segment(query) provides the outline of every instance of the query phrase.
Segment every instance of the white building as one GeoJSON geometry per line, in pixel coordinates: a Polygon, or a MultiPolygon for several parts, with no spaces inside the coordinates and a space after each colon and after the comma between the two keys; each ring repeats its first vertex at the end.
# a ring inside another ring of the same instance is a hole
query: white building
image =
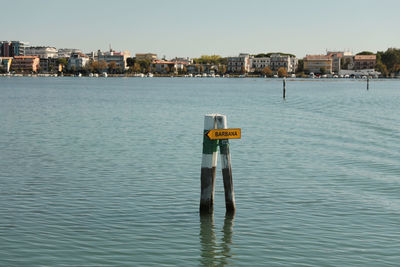
{"type": "Polygon", "coordinates": [[[68,64],[67,68],[70,70],[80,70],[84,68],[89,62],[89,57],[81,53],[74,53],[73,55],[72,53],[68,60],[68,64]]]}
{"type": "Polygon", "coordinates": [[[250,59],[251,70],[254,71],[262,71],[264,68],[269,67],[270,67],[270,58],[268,57],[255,57],[250,59]]]}
{"type": "Polygon", "coordinates": [[[128,69],[127,64],[127,58],[130,57],[130,51],[118,52],[112,50],[105,52],[101,52],[99,49],[97,53],[95,56],[95,60],[100,61],[104,61],[108,64],[111,62],[115,62],[117,66],[119,66],[124,70],[128,69]]]}
{"type": "Polygon", "coordinates": [[[58,51],[55,47],[37,46],[35,47],[26,47],[25,50],[25,55],[28,56],[36,56],[40,58],[54,58],[58,56],[58,51]]]}
{"type": "Polygon", "coordinates": [[[241,53],[238,57],[228,57],[227,70],[227,72],[236,72],[236,73],[244,71],[245,72],[249,72],[250,70],[250,55],[245,53],[241,53]]]}
{"type": "Polygon", "coordinates": [[[70,54],[78,53],[82,53],[82,51],[78,49],[62,48],[60,49],[58,49],[58,53],[57,57],[60,58],[68,58],[72,55],[70,54]]]}
{"type": "Polygon", "coordinates": [[[297,67],[297,62],[298,62],[297,58],[289,55],[283,55],[278,53],[276,54],[272,54],[270,57],[270,66],[271,70],[277,71],[278,69],[282,67],[286,69],[287,72],[291,73],[295,72],[295,71],[297,67]]]}

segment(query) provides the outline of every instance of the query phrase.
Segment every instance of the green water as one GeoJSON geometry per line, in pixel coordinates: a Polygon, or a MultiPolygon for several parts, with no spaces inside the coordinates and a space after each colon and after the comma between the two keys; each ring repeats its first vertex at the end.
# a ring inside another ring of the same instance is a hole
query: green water
{"type": "Polygon", "coordinates": [[[114,78],[0,78],[0,266],[399,266],[400,259],[400,80],[372,80],[368,92],[364,80],[287,80],[287,99],[282,101],[282,81],[277,79],[114,78]],[[237,208],[235,216],[225,218],[223,185],[220,168],[217,174],[214,216],[199,218],[201,152],[202,148],[203,118],[206,113],[221,113],[227,115],[229,128],[242,128],[242,140],[231,140],[232,166],[237,208]]]}

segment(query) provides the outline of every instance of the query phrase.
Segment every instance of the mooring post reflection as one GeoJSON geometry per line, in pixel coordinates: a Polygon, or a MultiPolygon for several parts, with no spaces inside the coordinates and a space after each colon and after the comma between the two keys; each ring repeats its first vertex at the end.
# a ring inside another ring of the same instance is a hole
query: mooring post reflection
{"type": "Polygon", "coordinates": [[[223,235],[220,242],[217,242],[217,238],[215,233],[214,216],[213,214],[200,214],[200,233],[201,253],[201,257],[200,261],[202,266],[224,266],[228,264],[228,259],[232,257],[231,253],[231,249],[233,228],[234,212],[229,212],[231,213],[226,213],[222,230],[223,235]]]}

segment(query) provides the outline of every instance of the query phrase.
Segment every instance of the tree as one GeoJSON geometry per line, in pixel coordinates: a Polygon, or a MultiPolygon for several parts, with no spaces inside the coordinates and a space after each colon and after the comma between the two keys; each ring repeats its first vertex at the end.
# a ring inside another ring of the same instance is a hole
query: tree
{"type": "Polygon", "coordinates": [[[358,55],[374,55],[374,53],[369,51],[362,51],[362,52],[355,54],[358,55]]]}
{"type": "Polygon", "coordinates": [[[141,68],[139,63],[134,63],[131,67],[130,65],[130,70],[135,73],[136,73],[140,72],[141,68]]]}
{"type": "Polygon", "coordinates": [[[218,68],[219,75],[220,73],[221,75],[225,74],[227,70],[226,69],[226,65],[219,65],[218,68]]]}
{"type": "Polygon", "coordinates": [[[117,65],[115,61],[111,61],[108,65],[108,72],[111,73],[115,73],[117,68],[117,65]]]}
{"type": "Polygon", "coordinates": [[[134,65],[135,61],[135,59],[133,58],[129,58],[131,57],[127,58],[127,66],[130,67],[134,65]]]}
{"type": "Polygon", "coordinates": [[[296,73],[299,73],[304,72],[304,61],[303,59],[299,59],[298,62],[297,66],[296,73]]]}
{"type": "Polygon", "coordinates": [[[65,58],[58,58],[57,60],[58,64],[59,64],[61,65],[63,70],[65,69],[68,64],[68,60],[65,58]]]}
{"type": "Polygon", "coordinates": [[[321,67],[320,69],[320,73],[323,75],[324,74],[326,74],[326,68],[325,67],[321,67]]]}
{"type": "Polygon", "coordinates": [[[170,73],[170,67],[167,65],[165,65],[164,69],[165,73],[170,73]]]}
{"type": "Polygon", "coordinates": [[[278,77],[286,77],[287,75],[287,71],[284,67],[280,67],[277,72],[278,73],[278,77]]]}
{"type": "Polygon", "coordinates": [[[262,74],[267,76],[268,77],[272,77],[273,75],[273,73],[271,69],[267,66],[268,67],[266,67],[262,70],[262,74]]]}

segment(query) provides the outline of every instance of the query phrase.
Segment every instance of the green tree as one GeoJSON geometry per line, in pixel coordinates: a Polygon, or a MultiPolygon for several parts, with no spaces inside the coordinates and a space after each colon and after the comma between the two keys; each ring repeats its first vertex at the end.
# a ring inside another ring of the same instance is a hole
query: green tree
{"type": "Polygon", "coordinates": [[[357,55],[374,55],[374,53],[369,51],[363,51],[356,54],[357,55]]]}
{"type": "Polygon", "coordinates": [[[304,72],[304,63],[303,59],[299,59],[298,62],[297,66],[296,73],[299,73],[304,72]]]}
{"type": "Polygon", "coordinates": [[[323,75],[326,74],[326,68],[325,67],[321,67],[320,69],[320,73],[323,75]]]}
{"type": "Polygon", "coordinates": [[[59,63],[62,67],[62,71],[63,70],[67,67],[68,63],[68,60],[65,58],[59,58],[57,59],[58,65],[59,63]]]}

